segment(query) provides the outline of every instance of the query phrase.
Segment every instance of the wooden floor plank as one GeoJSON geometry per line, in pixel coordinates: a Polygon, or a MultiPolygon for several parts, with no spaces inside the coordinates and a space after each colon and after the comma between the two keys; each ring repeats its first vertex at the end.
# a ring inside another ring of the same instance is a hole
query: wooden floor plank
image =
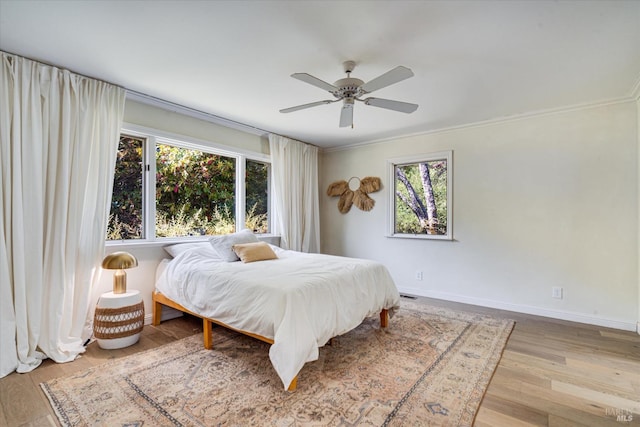
{"type": "Polygon", "coordinates": [[[614,392],[618,389],[621,393],[620,396],[623,397],[627,394],[631,396],[640,396],[640,370],[633,371],[617,369],[610,366],[604,366],[596,361],[587,361],[571,358],[566,360],[566,366],[573,371],[578,373],[589,372],[590,378],[600,383],[606,384],[606,388],[614,392]]]}
{"type": "Polygon", "coordinates": [[[612,374],[608,376],[607,372],[612,372],[609,367],[592,364],[587,370],[585,365],[578,364],[578,367],[572,362],[565,364],[550,363],[540,359],[516,353],[505,353],[499,366],[509,368],[513,371],[527,372],[535,377],[545,379],[550,381],[554,380],[578,385],[595,390],[599,390],[621,398],[633,399],[636,395],[636,389],[640,384],[640,376],[631,373],[619,375],[612,374]]]}
{"type": "Polygon", "coordinates": [[[59,424],[55,416],[48,414],[46,416],[32,420],[25,424],[19,427],[55,427],[59,425],[59,424]]]}
{"type": "Polygon", "coordinates": [[[494,427],[498,426],[521,427],[528,427],[547,426],[547,417],[544,417],[544,423],[531,423],[518,418],[513,417],[501,412],[498,412],[482,407],[479,412],[474,423],[474,426],[479,427],[494,427]]]}
{"type": "Polygon", "coordinates": [[[0,406],[0,427],[9,427],[9,425],[4,413],[3,405],[1,403],[0,406]]]}
{"type": "Polygon", "coordinates": [[[613,426],[618,425],[615,418],[610,416],[606,411],[611,408],[606,402],[594,402],[555,390],[526,383],[516,384],[509,379],[498,378],[494,377],[487,392],[508,401],[527,406],[535,410],[569,420],[585,426],[613,426]]]}
{"type": "Polygon", "coordinates": [[[39,388],[34,387],[29,374],[11,374],[1,380],[0,395],[0,402],[2,402],[4,415],[9,426],[19,426],[40,418],[44,417],[50,414],[50,410],[42,399],[39,388]]]}
{"type": "Polygon", "coordinates": [[[560,364],[564,365],[566,361],[564,355],[556,354],[552,351],[543,347],[533,347],[530,342],[522,343],[515,342],[508,346],[508,351],[513,352],[524,353],[528,356],[546,360],[560,364]]]}
{"type": "Polygon", "coordinates": [[[573,396],[586,404],[601,405],[605,405],[609,408],[615,408],[624,411],[640,414],[640,396],[635,395],[631,398],[626,398],[618,396],[608,392],[603,392],[592,388],[584,387],[558,381],[552,381],[551,390],[573,396]]]}
{"type": "Polygon", "coordinates": [[[500,363],[498,366],[494,375],[500,378],[505,377],[510,379],[510,381],[517,383],[527,383],[539,386],[540,387],[544,387],[551,388],[551,380],[535,373],[530,372],[517,366],[513,367],[510,366],[505,363],[500,363]]]}
{"type": "Polygon", "coordinates": [[[533,409],[525,405],[519,404],[499,398],[494,395],[489,395],[484,398],[480,409],[476,418],[476,424],[479,422],[493,426],[500,425],[517,425],[546,426],[548,423],[548,414],[544,412],[533,409]]]}

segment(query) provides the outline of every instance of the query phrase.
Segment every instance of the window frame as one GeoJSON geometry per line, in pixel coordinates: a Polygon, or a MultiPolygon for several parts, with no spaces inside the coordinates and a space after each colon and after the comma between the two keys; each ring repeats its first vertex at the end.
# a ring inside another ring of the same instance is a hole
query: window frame
{"type": "Polygon", "coordinates": [[[445,151],[387,159],[387,166],[388,176],[387,180],[389,191],[387,217],[387,237],[396,238],[422,239],[429,240],[441,240],[452,241],[453,240],[453,150],[445,151]],[[447,180],[446,190],[447,218],[447,230],[446,234],[439,235],[402,233],[396,233],[396,206],[397,202],[396,191],[396,166],[416,165],[425,162],[436,161],[438,160],[445,160],[447,164],[446,178],[447,180]]]}
{"type": "MultiPolygon", "coordinates": [[[[143,237],[139,239],[105,240],[106,246],[162,246],[173,243],[188,241],[206,240],[211,236],[155,237],[156,208],[155,192],[156,178],[156,167],[155,148],[157,144],[166,144],[183,148],[201,151],[212,154],[234,158],[236,162],[236,174],[235,181],[236,195],[235,208],[236,232],[245,228],[246,210],[246,198],[245,183],[246,161],[250,160],[268,164],[270,169],[272,164],[270,155],[237,148],[214,142],[128,123],[124,123],[118,134],[144,139],[142,160],[143,186],[142,196],[143,224],[143,237]]],[[[273,205],[273,199],[269,197],[268,229],[272,231],[273,205]]],[[[269,173],[268,188],[271,196],[271,178],[269,173]]],[[[270,236],[270,232],[262,235],[270,236]]]]}

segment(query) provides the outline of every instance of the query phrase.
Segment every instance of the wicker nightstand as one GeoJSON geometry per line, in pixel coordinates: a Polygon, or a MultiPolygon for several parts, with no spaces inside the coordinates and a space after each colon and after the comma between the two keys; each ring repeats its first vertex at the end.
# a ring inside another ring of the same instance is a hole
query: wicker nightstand
{"type": "Polygon", "coordinates": [[[97,304],[94,319],[94,334],[100,347],[104,349],[116,349],[129,346],[137,342],[144,325],[144,305],[141,297],[139,291],[134,290],[123,293],[117,294],[110,292],[102,294],[97,304]]]}

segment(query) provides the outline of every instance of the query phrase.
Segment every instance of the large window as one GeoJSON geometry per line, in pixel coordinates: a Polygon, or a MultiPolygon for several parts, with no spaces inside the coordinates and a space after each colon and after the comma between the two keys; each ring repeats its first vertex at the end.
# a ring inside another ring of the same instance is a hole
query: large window
{"type": "Polygon", "coordinates": [[[245,223],[244,227],[259,233],[267,233],[269,229],[269,161],[257,154],[255,159],[243,154],[220,150],[190,141],[178,141],[151,135],[129,133],[121,135],[115,173],[107,240],[120,240],[170,238],[231,233],[238,229],[237,224],[245,223]]]}

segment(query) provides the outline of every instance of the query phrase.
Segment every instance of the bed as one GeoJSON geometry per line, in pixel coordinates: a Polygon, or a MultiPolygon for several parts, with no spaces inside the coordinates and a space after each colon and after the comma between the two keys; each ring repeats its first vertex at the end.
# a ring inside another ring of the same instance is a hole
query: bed
{"type": "Polygon", "coordinates": [[[212,322],[272,344],[268,356],[286,390],[295,390],[298,374],[306,362],[318,359],[319,349],[332,338],[354,329],[367,317],[380,314],[381,327],[386,327],[388,318],[399,305],[399,293],[387,269],[381,264],[374,261],[318,254],[310,254],[286,250],[265,243],[276,258],[251,262],[225,260],[207,241],[168,248],[174,259],[161,264],[153,297],[153,324],[160,324],[162,306],[168,306],[203,318],[205,348],[212,348],[212,322]]]}

